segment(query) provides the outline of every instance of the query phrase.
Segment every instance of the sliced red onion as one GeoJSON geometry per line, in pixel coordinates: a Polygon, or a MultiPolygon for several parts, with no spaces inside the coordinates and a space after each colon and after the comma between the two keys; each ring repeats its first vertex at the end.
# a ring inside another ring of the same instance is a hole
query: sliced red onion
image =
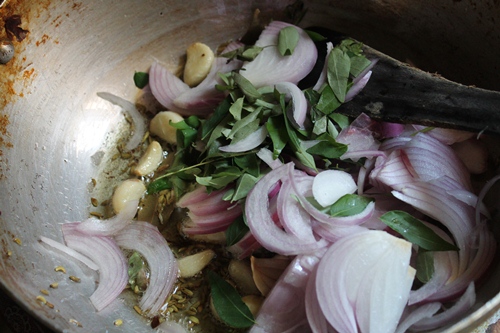
{"type": "Polygon", "coordinates": [[[191,88],[166,68],[161,65],[157,62],[154,62],[149,71],[149,85],[153,95],[160,104],[168,110],[176,112],[183,115],[191,115],[188,111],[175,105],[173,101],[182,93],[187,91],[191,88]]]}
{"type": "MultiPolygon", "coordinates": [[[[292,182],[295,192],[295,196],[299,199],[300,203],[306,212],[310,214],[315,220],[326,225],[324,230],[335,230],[336,227],[347,227],[361,224],[370,218],[374,211],[375,207],[374,202],[369,203],[365,209],[360,213],[346,217],[333,217],[320,211],[306,199],[306,195],[309,194],[314,193],[314,182],[318,183],[318,178],[305,175],[299,175],[295,174],[290,176],[295,180],[292,182]]],[[[355,183],[353,189],[349,183],[349,189],[345,194],[354,192],[357,188],[355,183]]],[[[330,173],[333,171],[337,174],[337,170],[328,170],[319,173],[321,174],[330,173]]],[[[327,182],[326,186],[334,187],[338,184],[327,182]]],[[[326,236],[328,240],[332,241],[331,236],[326,236]]],[[[325,180],[320,179],[320,182],[324,182],[325,180]]]]}
{"type": "Polygon", "coordinates": [[[295,198],[297,194],[294,190],[292,183],[295,180],[291,179],[282,181],[281,189],[278,194],[276,203],[278,219],[280,224],[287,233],[296,236],[303,243],[314,243],[316,240],[311,227],[311,216],[302,207],[300,203],[295,198]]]}
{"type": "Polygon", "coordinates": [[[177,207],[186,208],[191,205],[201,203],[206,200],[212,197],[217,196],[222,193],[226,191],[226,189],[223,189],[215,191],[208,192],[208,189],[204,186],[198,186],[193,190],[188,192],[181,197],[176,203],[177,207]]]}
{"type": "Polygon", "coordinates": [[[423,319],[428,318],[432,316],[441,309],[442,305],[443,304],[436,302],[430,303],[419,306],[414,309],[408,314],[404,318],[399,324],[395,332],[396,333],[404,333],[415,323],[423,319]]]}
{"type": "Polygon", "coordinates": [[[341,159],[345,159],[349,158],[356,161],[363,157],[371,157],[384,155],[384,153],[378,150],[380,143],[375,140],[373,133],[369,128],[374,123],[366,114],[362,114],[357,117],[355,121],[341,131],[335,141],[348,145],[348,150],[345,154],[341,156],[341,159]]]}
{"type": "Polygon", "coordinates": [[[418,133],[405,145],[404,149],[411,164],[421,179],[426,181],[446,176],[453,179],[462,184],[465,189],[471,189],[471,186],[469,173],[462,161],[457,157],[452,148],[435,139],[426,133],[418,133]]]}
{"type": "MultiPolygon", "coordinates": [[[[473,207],[477,207],[478,209],[478,213],[486,217],[486,218],[490,218],[491,217],[490,213],[485,205],[482,201],[478,201],[478,197],[473,193],[467,190],[457,188],[459,189],[455,189],[448,191],[449,194],[459,200],[473,207]]],[[[479,221],[476,217],[476,224],[479,221]]]]}
{"type": "Polygon", "coordinates": [[[479,225],[473,234],[473,235],[477,235],[478,240],[477,243],[473,244],[477,250],[474,257],[466,271],[460,274],[456,274],[452,275],[452,279],[443,287],[434,294],[426,299],[426,301],[447,301],[454,300],[461,295],[471,282],[479,280],[483,276],[490,266],[494,258],[497,244],[493,235],[488,229],[486,225],[479,225]]]}
{"type": "Polygon", "coordinates": [[[156,226],[146,222],[138,222],[128,225],[115,236],[115,240],[120,247],[130,250],[138,251],[144,258],[147,262],[150,270],[150,277],[149,284],[140,302],[140,306],[143,311],[149,311],[149,315],[155,315],[163,305],[167,297],[172,291],[178,275],[178,269],[177,262],[167,242],[156,226]]]}
{"type": "Polygon", "coordinates": [[[224,201],[223,198],[226,193],[226,190],[220,190],[211,195],[204,200],[200,202],[185,206],[192,214],[199,216],[208,215],[227,210],[234,204],[229,201],[224,201]]]}
{"type": "Polygon", "coordinates": [[[291,114],[288,114],[288,118],[291,120],[294,125],[301,129],[304,129],[304,124],[308,111],[308,106],[307,101],[304,94],[297,85],[289,82],[279,82],[274,85],[276,89],[279,93],[284,94],[286,99],[291,99],[293,106],[291,110],[291,114]]]}
{"type": "Polygon", "coordinates": [[[138,208],[139,200],[129,200],[124,206],[117,215],[105,220],[103,220],[93,217],[89,218],[82,222],[77,225],[76,229],[81,232],[88,235],[99,236],[111,236],[115,234],[125,227],[128,224],[132,222],[134,218],[138,208]]]}
{"type": "Polygon", "coordinates": [[[94,262],[87,257],[74,250],[63,244],[52,239],[42,236],[40,236],[40,241],[76,259],[83,263],[91,269],[93,270],[97,270],[100,268],[94,262]]]}
{"type": "Polygon", "coordinates": [[[459,270],[460,274],[465,271],[471,258],[471,249],[469,245],[469,238],[472,234],[474,222],[474,209],[446,193],[448,192],[437,185],[424,182],[416,182],[407,185],[399,191],[392,192],[395,197],[411,205],[421,212],[434,219],[440,222],[449,229],[453,236],[457,245],[460,249],[460,268],[459,270]]]}
{"type": "Polygon", "coordinates": [[[283,230],[275,224],[269,212],[269,202],[268,193],[273,189],[277,182],[287,179],[291,169],[293,169],[293,164],[289,163],[271,171],[266,175],[260,179],[247,196],[245,208],[246,220],[249,227],[252,233],[259,243],[267,249],[276,253],[286,255],[293,255],[306,253],[310,253],[323,247],[327,244],[322,240],[306,243],[298,237],[283,230]]]}
{"type": "Polygon", "coordinates": [[[261,248],[261,244],[257,241],[251,232],[247,232],[243,238],[235,244],[227,248],[228,251],[239,260],[246,258],[252,254],[257,249],[261,248]]]}
{"type": "Polygon", "coordinates": [[[364,226],[356,225],[344,226],[340,226],[317,222],[317,223],[313,224],[313,230],[316,234],[329,242],[335,242],[342,238],[353,235],[357,233],[363,232],[369,230],[364,226]]]}
{"type": "Polygon", "coordinates": [[[416,304],[424,301],[428,298],[433,295],[443,287],[452,275],[452,268],[450,260],[448,253],[444,252],[434,252],[434,272],[430,280],[417,290],[412,290],[408,301],[408,305],[416,304]]]}
{"type": "Polygon", "coordinates": [[[288,332],[311,332],[307,319],[305,311],[305,291],[308,280],[319,260],[318,256],[312,255],[299,255],[293,260],[277,282],[264,302],[256,318],[256,324],[250,329],[249,333],[288,332]]]}
{"type": "Polygon", "coordinates": [[[475,304],[476,296],[475,290],[474,283],[470,283],[465,292],[459,300],[449,308],[440,313],[429,318],[423,318],[416,323],[412,325],[410,329],[413,331],[425,331],[435,329],[457,321],[465,316],[475,304]]]}
{"type": "Polygon", "coordinates": [[[305,306],[306,314],[312,333],[338,333],[329,323],[326,319],[322,311],[317,298],[317,293],[315,284],[317,277],[317,269],[314,269],[311,273],[306,286],[305,295],[305,306]]]}
{"type": "Polygon", "coordinates": [[[326,45],[327,50],[326,54],[323,68],[317,81],[313,87],[314,90],[319,91],[323,85],[327,82],[328,61],[328,60],[330,53],[333,48],[333,44],[331,42],[327,42],[326,45]]]}
{"type": "Polygon", "coordinates": [[[380,127],[379,132],[380,138],[392,138],[396,137],[400,135],[404,132],[405,128],[405,125],[397,123],[381,122],[380,123],[380,127]]]}
{"type": "Polygon", "coordinates": [[[99,273],[99,282],[96,290],[90,297],[91,302],[98,312],[113,302],[125,288],[128,282],[127,262],[121,250],[113,238],[98,236],[88,236],[76,230],[77,223],[64,223],[62,227],[64,239],[68,247],[86,256],[97,264],[99,273]]]}
{"type": "Polygon", "coordinates": [[[317,50],[313,42],[304,30],[296,26],[299,33],[299,40],[292,55],[286,56],[281,55],[278,50],[278,37],[280,30],[292,25],[281,21],[272,21],[263,31],[260,36],[255,45],[263,48],[262,52],[252,61],[244,64],[243,69],[240,73],[258,88],[263,86],[270,85],[284,81],[296,84],[308,74],[312,70],[317,59],[317,50]]]}
{"type": "Polygon", "coordinates": [[[412,183],[418,180],[418,176],[412,167],[410,163],[404,163],[407,158],[405,152],[399,149],[392,152],[386,157],[381,157],[377,158],[375,167],[369,176],[370,184],[382,190],[388,188],[399,189],[403,188],[405,184],[412,183]]]}
{"type": "Polygon", "coordinates": [[[355,83],[353,85],[348,91],[345,97],[345,102],[348,102],[352,100],[366,85],[371,77],[372,71],[369,71],[365,74],[355,83]]]}
{"type": "Polygon", "coordinates": [[[365,231],[339,240],[329,248],[319,263],[316,280],[316,291],[319,303],[324,315],[332,326],[340,332],[362,332],[391,332],[395,330],[406,305],[415,273],[414,269],[409,265],[411,253],[412,244],[402,239],[394,237],[383,231],[365,231]]]}
{"type": "Polygon", "coordinates": [[[394,138],[388,139],[383,141],[379,147],[380,150],[386,151],[390,151],[402,148],[407,143],[411,140],[411,137],[403,136],[399,136],[394,138]]]}
{"type": "Polygon", "coordinates": [[[188,217],[191,219],[185,223],[182,228],[183,232],[189,235],[202,234],[206,234],[213,233],[226,230],[229,225],[237,218],[242,215],[242,210],[239,204],[234,205],[227,209],[207,215],[198,215],[188,212],[188,217]]]}
{"type": "Polygon", "coordinates": [[[128,141],[125,147],[126,150],[129,151],[137,147],[141,142],[143,137],[146,131],[146,127],[144,118],[137,109],[134,104],[128,101],[110,93],[104,92],[98,92],[97,95],[111,103],[121,107],[128,115],[131,119],[134,125],[134,129],[132,135],[128,141]]]}
{"type": "Polygon", "coordinates": [[[356,85],[359,81],[363,80],[368,73],[372,71],[372,70],[378,62],[380,60],[377,58],[373,58],[375,59],[370,59],[370,64],[360,73],[355,77],[353,81],[353,85],[356,85]]]}
{"type": "Polygon", "coordinates": [[[233,153],[238,152],[243,152],[251,150],[257,147],[266,139],[268,132],[266,126],[261,126],[255,131],[246,137],[240,140],[235,143],[232,143],[228,145],[219,147],[219,150],[225,152],[229,152],[233,153]]]}
{"type": "Polygon", "coordinates": [[[261,148],[257,153],[256,155],[272,169],[274,169],[282,165],[284,164],[278,159],[274,159],[273,154],[269,149],[265,148],[261,148]]]}

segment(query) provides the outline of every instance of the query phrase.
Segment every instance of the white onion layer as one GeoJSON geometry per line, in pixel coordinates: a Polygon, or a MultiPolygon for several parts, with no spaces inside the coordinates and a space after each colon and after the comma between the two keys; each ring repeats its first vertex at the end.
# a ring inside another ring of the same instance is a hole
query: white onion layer
{"type": "Polygon", "coordinates": [[[389,333],[395,330],[407,302],[414,277],[416,271],[409,265],[412,244],[402,239],[397,238],[383,231],[366,231],[339,240],[330,247],[319,263],[316,280],[316,291],[319,303],[324,315],[332,326],[341,333],[376,333],[381,332],[389,333]]]}
{"type": "Polygon", "coordinates": [[[152,316],[161,308],[169,294],[171,293],[178,275],[178,267],[177,262],[167,242],[156,226],[146,222],[136,222],[127,226],[115,235],[116,243],[121,247],[126,249],[138,251],[144,258],[147,262],[150,270],[150,279],[148,287],[140,302],[140,306],[143,311],[148,311],[152,316]]]}
{"type": "Polygon", "coordinates": [[[97,95],[111,103],[121,107],[130,117],[134,125],[134,130],[125,147],[126,150],[129,151],[137,147],[141,142],[144,135],[146,131],[145,119],[138,111],[134,104],[122,98],[107,92],[98,92],[97,95]]]}
{"type": "Polygon", "coordinates": [[[89,236],[78,231],[75,228],[78,223],[66,223],[62,225],[64,239],[68,247],[90,258],[99,268],[99,283],[94,293],[90,296],[90,300],[98,312],[99,311],[111,304],[120,294],[124,289],[128,283],[127,262],[121,250],[113,238],[98,236],[89,236]]]}
{"type": "Polygon", "coordinates": [[[244,69],[240,73],[254,85],[258,88],[263,86],[272,85],[276,83],[285,81],[296,84],[308,74],[312,70],[317,59],[317,50],[313,42],[304,30],[296,27],[299,33],[299,40],[292,55],[286,56],[282,56],[278,50],[278,38],[280,30],[292,25],[281,21],[272,21],[263,31],[260,36],[255,45],[263,48],[262,52],[252,61],[248,62],[243,65],[244,69]]]}

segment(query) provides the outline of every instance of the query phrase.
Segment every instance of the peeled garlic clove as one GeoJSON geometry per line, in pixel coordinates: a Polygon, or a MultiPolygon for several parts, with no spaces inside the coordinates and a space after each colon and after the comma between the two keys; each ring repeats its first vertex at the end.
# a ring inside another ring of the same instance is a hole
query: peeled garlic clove
{"type": "Polygon", "coordinates": [[[177,129],[170,124],[170,122],[175,123],[182,121],[184,118],[176,112],[170,111],[163,111],[156,114],[154,118],[151,120],[149,129],[150,133],[162,139],[168,143],[172,144],[176,144],[176,133],[177,129]]]}
{"type": "Polygon", "coordinates": [[[267,296],[285,269],[286,269],[290,262],[290,259],[285,256],[277,255],[272,258],[257,258],[253,256],[251,258],[251,265],[253,277],[255,284],[263,296],[267,296]]]}
{"type": "Polygon", "coordinates": [[[265,299],[264,297],[255,295],[249,295],[242,297],[242,300],[247,306],[254,317],[254,319],[257,315],[265,299]]]}
{"type": "Polygon", "coordinates": [[[195,254],[184,257],[177,260],[180,274],[180,277],[184,278],[191,277],[199,273],[202,269],[206,267],[215,256],[215,252],[212,250],[206,250],[195,254]]]}
{"type": "Polygon", "coordinates": [[[260,294],[259,290],[255,284],[252,275],[252,270],[249,262],[238,260],[232,259],[228,266],[228,270],[229,274],[238,287],[239,287],[243,294],[260,294]]]}
{"type": "Polygon", "coordinates": [[[134,173],[139,176],[144,176],[149,174],[155,171],[161,163],[163,159],[163,150],[161,146],[158,141],[153,141],[149,145],[144,154],[139,160],[137,165],[134,170],[134,173]]]}
{"type": "Polygon", "coordinates": [[[129,179],[124,181],[116,188],[112,197],[112,205],[115,213],[119,213],[123,209],[127,202],[134,200],[140,200],[146,191],[146,188],[142,181],[138,179],[129,179]]]}
{"type": "Polygon", "coordinates": [[[209,72],[213,63],[214,59],[214,54],[210,47],[202,43],[197,42],[190,45],[186,50],[187,58],[184,70],[183,79],[185,83],[191,87],[198,85],[205,78],[209,72]]]}

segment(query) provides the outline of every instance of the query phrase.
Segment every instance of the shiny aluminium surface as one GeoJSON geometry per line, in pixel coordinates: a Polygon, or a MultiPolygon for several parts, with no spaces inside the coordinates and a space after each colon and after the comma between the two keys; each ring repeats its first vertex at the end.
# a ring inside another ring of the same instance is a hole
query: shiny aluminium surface
{"type": "MultiPolygon", "coordinates": [[[[25,40],[13,42],[16,49],[15,58],[0,69],[0,284],[11,296],[51,328],[61,332],[152,332],[146,320],[132,310],[134,301],[125,293],[109,307],[97,314],[88,299],[95,288],[96,273],[38,242],[39,235],[61,240],[60,223],[85,219],[91,210],[90,197],[107,198],[112,192],[116,166],[111,163],[116,141],[129,128],[119,109],[98,98],[96,92],[107,91],[132,101],[139,96],[131,77],[135,71],[146,71],[155,58],[175,71],[187,46],[194,41],[202,41],[215,49],[222,42],[242,35],[250,23],[253,11],[259,7],[263,16],[279,19],[290,1],[205,0],[165,1],[70,0],[8,1],[0,2],[0,20],[12,15],[21,15],[23,28],[29,31],[25,40]],[[45,298],[55,306],[52,310],[35,298],[54,281],[60,284],[45,298]],[[76,284],[68,279],[68,275],[80,276],[82,283],[76,284]],[[66,267],[67,275],[53,270],[58,264],[66,267]],[[120,318],[125,323],[118,328],[112,323],[120,318]]],[[[407,60],[422,68],[462,83],[500,90],[498,59],[500,43],[500,7],[497,0],[476,1],[470,0],[385,0],[319,1],[306,1],[307,14],[301,24],[325,26],[346,32],[369,45],[402,60],[407,60]]],[[[451,328],[448,332],[484,331],[487,323],[497,321],[498,315],[488,320],[500,307],[500,267],[496,266],[478,292],[478,300],[473,313],[451,328]]]]}

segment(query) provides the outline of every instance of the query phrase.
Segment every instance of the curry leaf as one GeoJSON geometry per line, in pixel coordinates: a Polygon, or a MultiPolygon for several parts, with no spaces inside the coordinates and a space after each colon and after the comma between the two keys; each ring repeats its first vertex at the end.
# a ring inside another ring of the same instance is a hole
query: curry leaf
{"type": "Polygon", "coordinates": [[[427,283],[430,280],[434,273],[434,259],[433,252],[424,250],[419,248],[416,259],[416,275],[417,279],[423,283],[427,283]]]}
{"type": "Polygon", "coordinates": [[[273,144],[273,158],[276,159],[280,155],[282,150],[283,150],[287,143],[288,139],[287,131],[285,125],[281,120],[281,115],[276,117],[270,117],[266,123],[266,127],[268,131],[270,137],[273,144]]]}
{"type": "Polygon", "coordinates": [[[331,159],[338,158],[347,152],[348,146],[344,144],[336,142],[334,138],[325,132],[316,139],[320,141],[317,144],[307,149],[307,152],[314,155],[318,155],[327,158],[331,159]]]}
{"type": "Polygon", "coordinates": [[[240,169],[236,167],[225,167],[223,166],[210,176],[200,177],[202,176],[196,176],[196,181],[201,185],[215,189],[221,189],[240,177],[242,173],[240,169]]]}
{"type": "Polygon", "coordinates": [[[312,40],[315,42],[323,41],[328,39],[319,33],[311,30],[305,29],[304,31],[306,32],[311,39],[312,40]]]}
{"type": "Polygon", "coordinates": [[[144,262],[141,256],[138,252],[134,251],[132,255],[130,257],[128,261],[128,268],[129,284],[131,285],[135,285],[135,282],[138,275],[140,271],[143,267],[144,266],[144,262]]]}
{"type": "Polygon", "coordinates": [[[252,103],[257,99],[261,97],[261,95],[251,82],[243,76],[241,74],[234,72],[233,74],[233,78],[235,82],[238,86],[249,102],[252,103]]]}
{"type": "Polygon", "coordinates": [[[299,39],[299,34],[297,29],[293,26],[288,26],[280,30],[278,37],[278,50],[282,56],[288,56],[292,55],[294,50],[298,43],[299,39]]]}
{"type": "Polygon", "coordinates": [[[235,244],[245,236],[249,230],[249,228],[245,223],[244,219],[242,215],[233,222],[228,228],[225,232],[226,236],[226,246],[231,246],[235,244]]]}
{"type": "Polygon", "coordinates": [[[164,190],[173,188],[173,184],[171,182],[168,178],[159,178],[150,183],[147,188],[147,192],[148,194],[152,194],[157,193],[164,190]]]}
{"type": "Polygon", "coordinates": [[[262,52],[263,48],[264,47],[254,46],[246,46],[245,48],[238,58],[239,59],[245,61],[251,61],[253,60],[262,52]]]}
{"type": "Polygon", "coordinates": [[[335,203],[331,205],[329,215],[336,217],[343,217],[355,215],[361,213],[368,205],[374,199],[368,197],[351,194],[347,194],[338,199],[335,203]]]}
{"type": "Polygon", "coordinates": [[[208,271],[208,277],[211,290],[211,294],[214,307],[221,320],[229,326],[235,328],[247,328],[253,325],[255,321],[253,316],[248,307],[242,300],[235,288],[214,272],[208,271]]]}
{"type": "Polygon", "coordinates": [[[330,53],[328,57],[327,70],[327,79],[328,83],[333,91],[339,102],[344,103],[346,94],[350,70],[350,60],[349,56],[338,47],[335,47],[330,53]]]}
{"type": "Polygon", "coordinates": [[[341,103],[333,91],[331,87],[332,86],[327,85],[321,92],[321,94],[318,102],[316,105],[316,109],[322,112],[327,115],[331,113],[341,105],[341,103]]]}
{"type": "Polygon", "coordinates": [[[226,98],[216,107],[214,112],[203,124],[201,132],[201,136],[202,140],[206,139],[217,126],[226,116],[229,112],[231,105],[229,98],[226,98]]]}
{"type": "Polygon", "coordinates": [[[371,61],[366,58],[367,57],[361,56],[355,56],[350,58],[351,65],[350,70],[350,74],[355,77],[357,77],[364,70],[370,65],[371,61]]]}
{"type": "Polygon", "coordinates": [[[141,89],[145,87],[148,84],[149,80],[149,74],[144,72],[135,72],[134,75],[133,79],[135,84],[137,88],[141,89]]]}
{"type": "Polygon", "coordinates": [[[260,173],[260,169],[259,167],[260,163],[260,159],[259,158],[258,159],[256,154],[252,154],[251,153],[240,156],[237,156],[233,158],[234,163],[242,170],[247,173],[255,177],[259,177],[260,173]]]}
{"type": "Polygon", "coordinates": [[[240,120],[241,118],[243,106],[244,98],[242,97],[240,98],[239,98],[233,103],[229,109],[229,111],[236,121],[240,120]]]}
{"type": "Polygon", "coordinates": [[[386,225],[400,234],[407,240],[428,251],[455,251],[459,250],[456,246],[446,241],[439,236],[430,228],[424,224],[424,223],[407,212],[394,210],[396,211],[390,211],[382,215],[380,218],[386,225]]]}
{"type": "Polygon", "coordinates": [[[244,174],[238,179],[235,192],[234,193],[231,200],[233,201],[237,201],[242,199],[245,198],[250,191],[254,186],[259,179],[258,177],[255,177],[247,173],[245,174],[244,174]]]}

